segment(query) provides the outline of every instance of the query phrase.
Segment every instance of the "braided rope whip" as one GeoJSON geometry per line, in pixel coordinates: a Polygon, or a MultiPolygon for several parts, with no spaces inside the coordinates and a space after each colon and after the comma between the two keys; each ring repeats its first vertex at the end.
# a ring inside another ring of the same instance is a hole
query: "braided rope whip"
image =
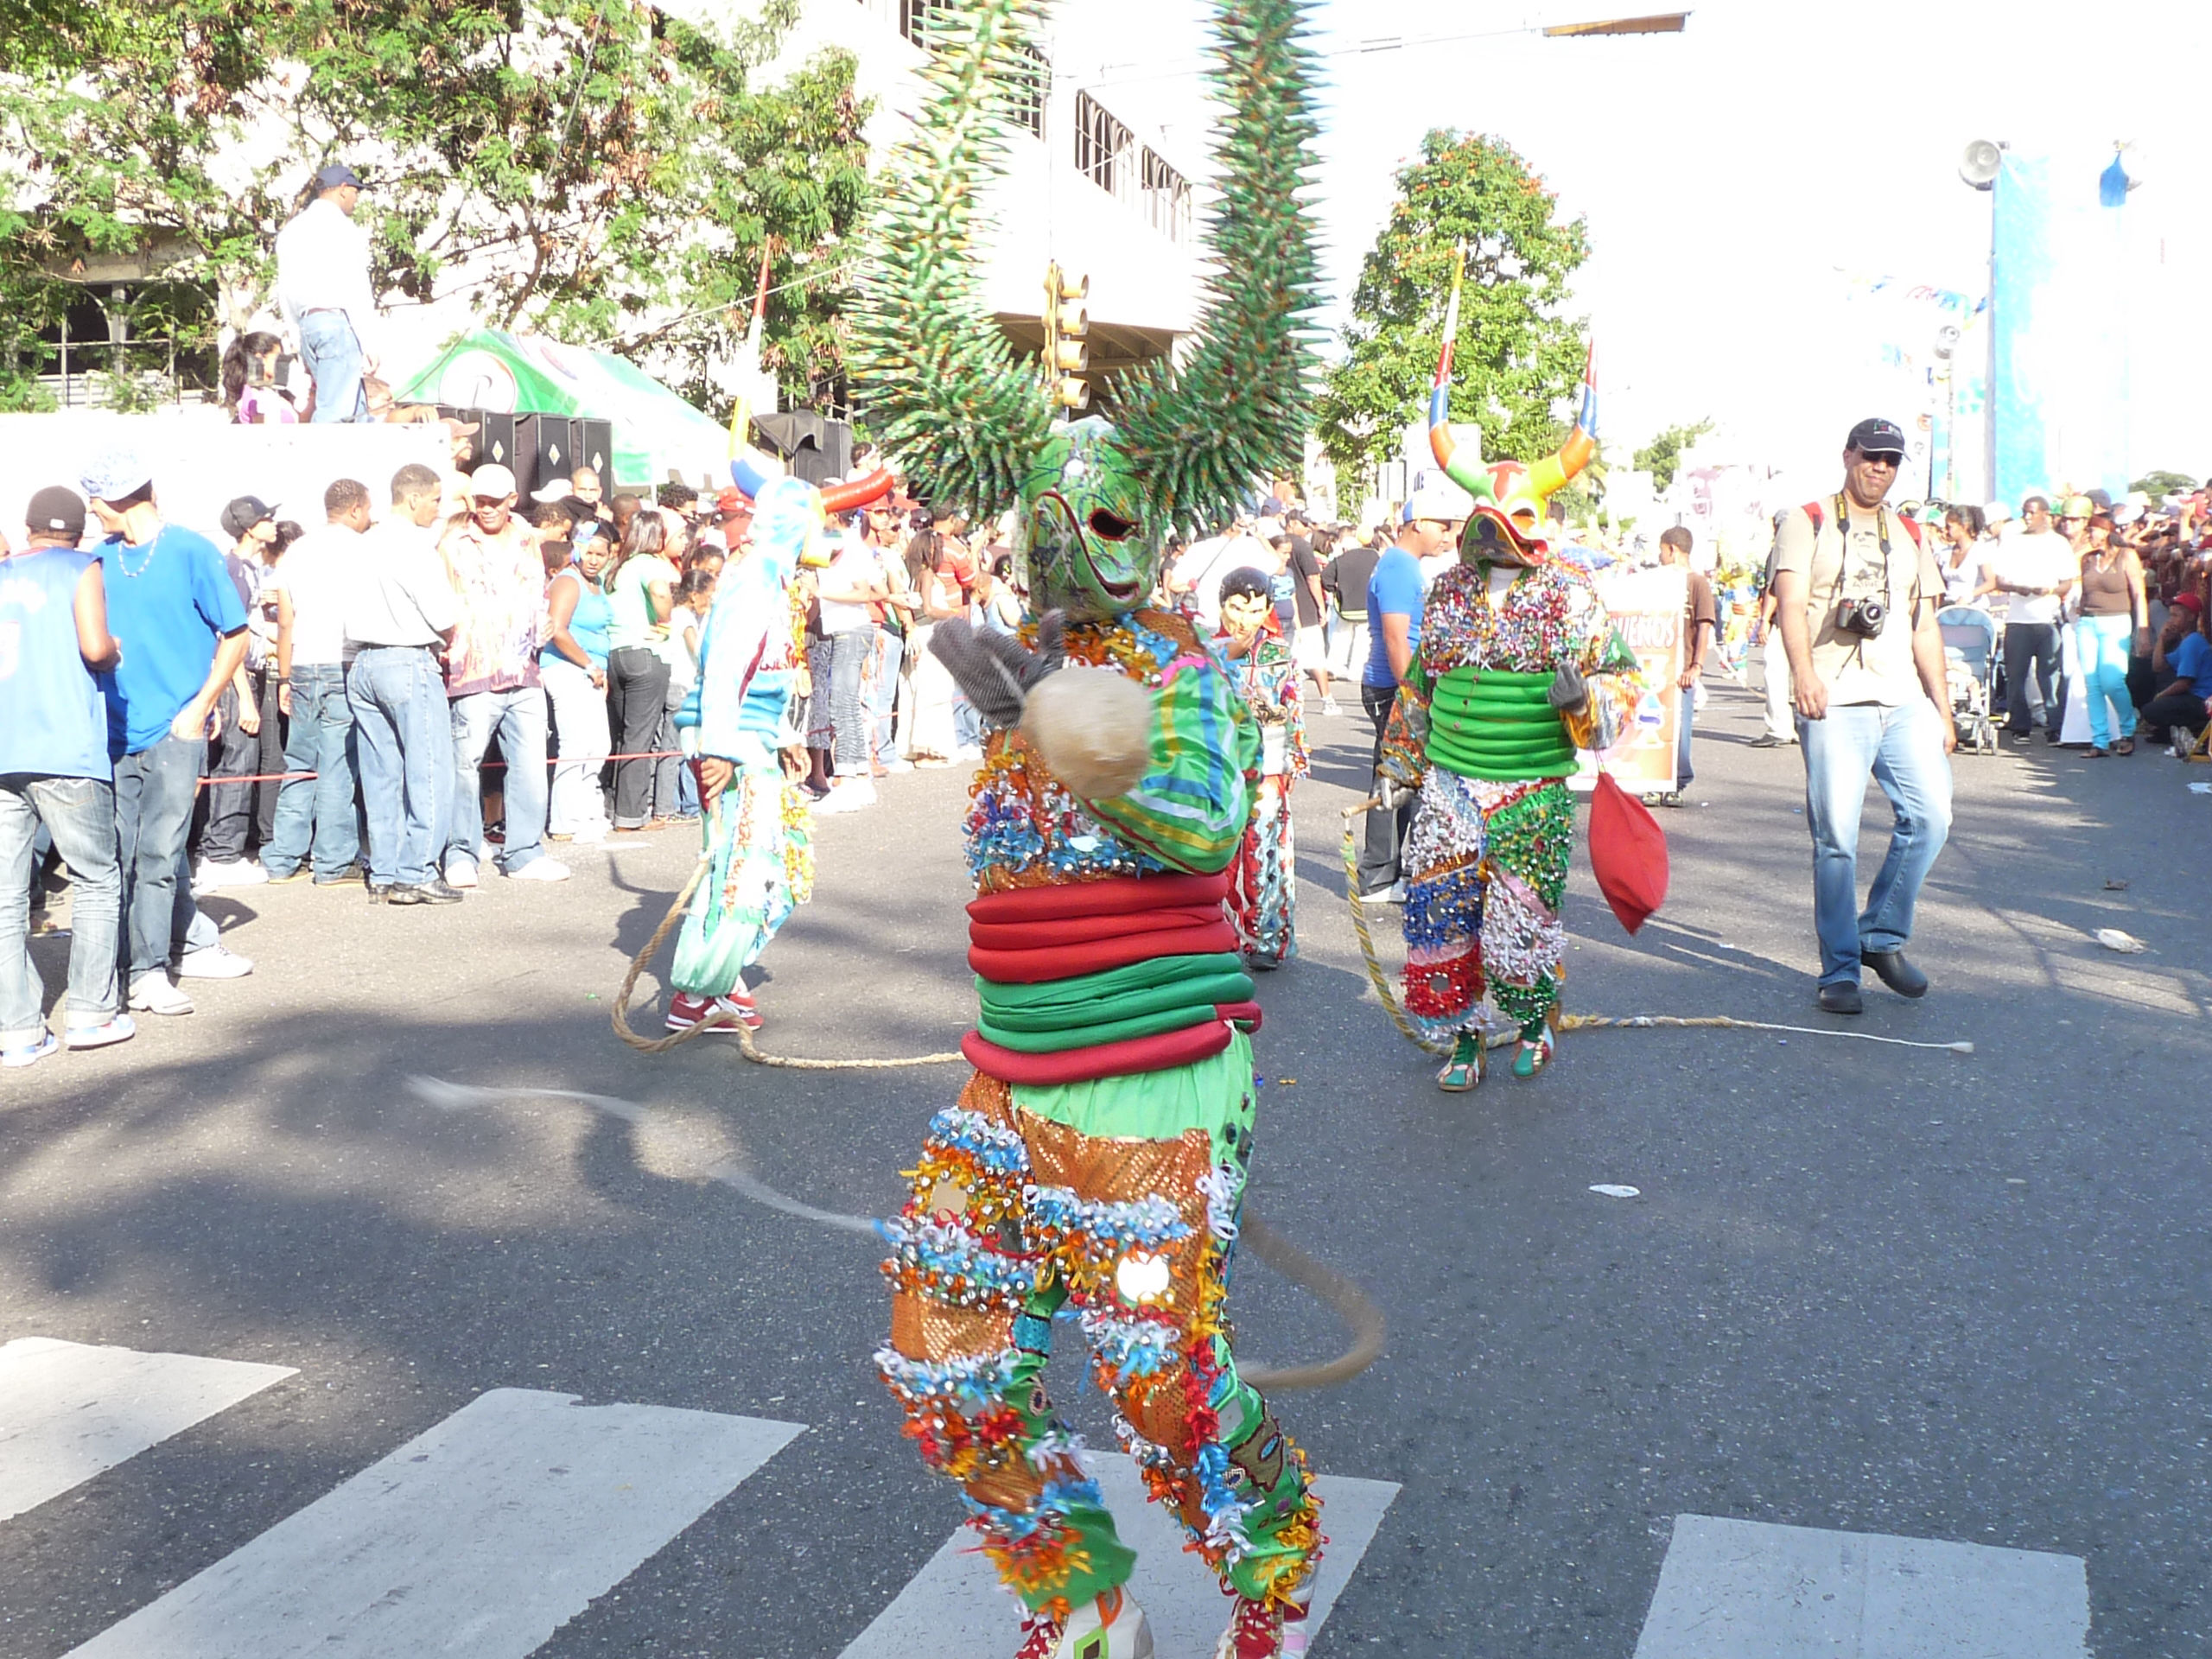
{"type": "MultiPolygon", "coordinates": [[[[1975,1051],[1973,1042],[1930,1042],[1888,1037],[1869,1033],[1745,1020],[1729,1016],[1561,1014],[1554,1028],[1560,1033],[1602,1030],[1674,1028],[1760,1030],[1869,1041],[1886,1045],[1970,1055],[1975,1051]]],[[[1364,903],[1359,893],[1356,840],[1358,819],[1381,804],[1373,797],[1344,810],[1343,856],[1354,930],[1372,988],[1399,1033],[1432,1055],[1445,1055],[1450,1050],[1420,1035],[1405,1015],[1375,950],[1364,903]]],[[[1489,1046],[1498,1047],[1516,1040],[1516,1033],[1497,1033],[1486,1039],[1489,1046]]]]}
{"type": "Polygon", "coordinates": [[[710,865],[710,855],[703,853],[653,934],[632,959],[611,1011],[611,1024],[617,1036],[632,1048],[646,1054],[663,1053],[710,1031],[735,1025],[741,1051],[747,1059],[759,1065],[791,1069],[828,1071],[896,1069],[965,1061],[965,1055],[957,1051],[908,1057],[824,1059],[770,1055],[758,1048],[753,1033],[741,1021],[720,1012],[661,1039],[641,1037],[629,1024],[630,1001],[638,979],[681,919],[710,865]]]}

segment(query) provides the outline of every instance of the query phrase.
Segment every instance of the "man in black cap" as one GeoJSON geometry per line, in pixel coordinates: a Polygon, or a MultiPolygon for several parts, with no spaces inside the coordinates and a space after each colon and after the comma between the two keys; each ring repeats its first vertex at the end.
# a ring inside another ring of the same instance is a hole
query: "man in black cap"
{"type": "Polygon", "coordinates": [[[261,884],[267,880],[265,870],[246,856],[254,814],[254,786],[225,781],[252,775],[264,757],[261,710],[270,640],[257,622],[262,613],[262,588],[276,536],[274,506],[251,495],[233,499],[225,508],[220,522],[232,543],[223,563],[248,617],[247,653],[219,699],[215,711],[219,730],[209,745],[203,776],[210,780],[197,803],[195,830],[188,848],[197,857],[192,880],[195,892],[261,884]]]}
{"type": "Polygon", "coordinates": [[[374,297],[370,284],[370,240],[365,230],[353,223],[361,183],[353,169],[341,163],[325,167],[314,177],[312,201],[280,232],[276,240],[277,307],[299,337],[300,354],[315,384],[314,422],[365,422],[371,419],[362,378],[378,365],[370,344],[376,321],[374,297]]]}
{"type": "Polygon", "coordinates": [[[1894,423],[1873,417],[1853,426],[1846,442],[1844,486],[1830,497],[1789,512],[1778,527],[1773,586],[1777,620],[1789,661],[1797,728],[1807,773],[1807,817],[1814,844],[1815,925],[1821,949],[1820,1007],[1834,1014],[1861,1013],[1861,967],[1871,968],[1891,989],[1910,998],[1925,994],[1928,978],[1903,957],[1921,886],[1948,834],[1953,786],[1947,757],[1955,747],[1937,614],[1946,592],[1940,568],[1923,543],[1920,525],[1884,505],[1904,454],[1904,433],[1894,423]],[[1895,814],[1892,841],[1862,912],[1856,906],[1856,858],[1860,813],[1870,773],[1880,785],[1895,814]]]}

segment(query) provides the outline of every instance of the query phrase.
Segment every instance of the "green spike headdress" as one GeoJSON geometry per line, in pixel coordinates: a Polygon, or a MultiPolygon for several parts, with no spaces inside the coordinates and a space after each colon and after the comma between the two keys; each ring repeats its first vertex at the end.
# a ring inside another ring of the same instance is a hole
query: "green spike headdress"
{"type": "Polygon", "coordinates": [[[1162,362],[1121,376],[1112,390],[1116,416],[1056,424],[1048,385],[1035,366],[1020,361],[982,302],[974,251],[978,193],[1003,167],[1007,130],[1004,81],[1042,8],[1039,0],[975,0],[961,12],[940,5],[927,99],[912,137],[893,155],[874,226],[873,262],[855,307],[848,360],[878,437],[930,501],[987,518],[1019,503],[1032,607],[1103,619],[1146,602],[1167,528],[1224,518],[1253,479],[1297,462],[1308,423],[1314,262],[1300,201],[1317,125],[1308,89],[1311,54],[1300,41],[1306,0],[1222,0],[1216,11],[1211,81],[1230,118],[1218,146],[1219,196],[1206,232],[1211,263],[1198,336],[1179,369],[1162,362]]]}

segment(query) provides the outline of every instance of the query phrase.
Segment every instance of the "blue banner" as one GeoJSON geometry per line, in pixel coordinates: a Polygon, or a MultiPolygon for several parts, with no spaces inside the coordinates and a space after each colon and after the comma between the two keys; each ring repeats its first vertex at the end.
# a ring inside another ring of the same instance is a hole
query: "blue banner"
{"type": "Polygon", "coordinates": [[[2102,486],[2119,497],[2128,485],[2126,191],[2114,192],[2107,176],[2109,152],[2051,157],[2006,153],[1995,187],[1993,267],[1992,431],[1997,498],[2016,506],[2026,493],[2102,486]]]}

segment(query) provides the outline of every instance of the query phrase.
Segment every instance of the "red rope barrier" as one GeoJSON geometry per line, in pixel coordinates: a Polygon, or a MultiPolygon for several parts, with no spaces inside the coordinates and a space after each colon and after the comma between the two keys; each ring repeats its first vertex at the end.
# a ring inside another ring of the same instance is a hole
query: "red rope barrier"
{"type": "MultiPolygon", "coordinates": [[[[240,785],[267,781],[283,782],[313,779],[321,776],[315,772],[232,776],[206,776],[200,779],[200,788],[240,785]]],[[[601,763],[638,759],[684,758],[681,750],[613,754],[597,758],[601,763]]],[[[481,771],[505,770],[508,763],[502,761],[484,761],[478,768],[481,771]]],[[[550,767],[562,764],[562,757],[550,757],[546,764],[550,767]]]]}

